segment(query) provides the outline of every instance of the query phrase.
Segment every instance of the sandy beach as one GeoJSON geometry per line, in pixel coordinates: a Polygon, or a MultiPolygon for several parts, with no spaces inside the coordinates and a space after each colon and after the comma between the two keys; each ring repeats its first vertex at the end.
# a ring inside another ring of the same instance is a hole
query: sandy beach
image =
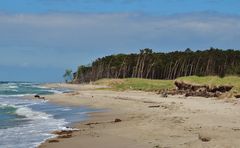
{"type": "Polygon", "coordinates": [[[45,96],[47,100],[56,103],[78,106],[86,106],[105,110],[102,112],[93,113],[89,114],[89,120],[75,124],[74,127],[80,130],[74,131],[68,138],[60,137],[48,140],[39,147],[42,148],[154,148],[187,147],[201,148],[202,147],[239,147],[240,143],[240,102],[236,101],[225,102],[227,101],[211,98],[190,97],[186,98],[182,96],[171,96],[164,98],[152,92],[130,91],[119,92],[101,89],[101,86],[91,85],[50,84],[46,87],[61,87],[74,89],[74,92],[62,94],[58,94],[45,96]]]}

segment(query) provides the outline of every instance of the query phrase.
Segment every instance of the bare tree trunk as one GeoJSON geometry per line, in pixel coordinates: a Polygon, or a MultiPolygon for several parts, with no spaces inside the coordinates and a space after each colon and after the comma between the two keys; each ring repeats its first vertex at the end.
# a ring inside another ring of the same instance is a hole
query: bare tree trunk
{"type": "Polygon", "coordinates": [[[151,71],[153,66],[154,66],[154,63],[150,65],[147,71],[146,77],[147,79],[151,71]]]}

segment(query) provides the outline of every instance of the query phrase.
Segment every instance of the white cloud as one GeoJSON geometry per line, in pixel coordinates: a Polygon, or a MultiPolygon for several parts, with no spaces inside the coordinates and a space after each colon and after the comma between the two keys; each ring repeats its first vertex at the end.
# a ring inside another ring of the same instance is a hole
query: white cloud
{"type": "Polygon", "coordinates": [[[204,13],[194,13],[166,16],[151,16],[143,14],[131,13],[100,14],[78,13],[57,13],[35,14],[19,14],[15,15],[9,14],[0,14],[0,64],[7,64],[12,63],[12,65],[21,63],[20,65],[27,63],[30,65],[49,66],[49,65],[57,67],[62,66],[64,67],[72,65],[77,65],[83,63],[88,63],[95,58],[106,54],[124,52],[136,51],[140,48],[148,47],[158,49],[164,49],[168,50],[175,49],[183,49],[189,47],[196,49],[206,48],[212,46],[223,48],[238,48],[240,45],[239,41],[240,35],[240,21],[239,16],[232,16],[206,12],[204,13]]]}

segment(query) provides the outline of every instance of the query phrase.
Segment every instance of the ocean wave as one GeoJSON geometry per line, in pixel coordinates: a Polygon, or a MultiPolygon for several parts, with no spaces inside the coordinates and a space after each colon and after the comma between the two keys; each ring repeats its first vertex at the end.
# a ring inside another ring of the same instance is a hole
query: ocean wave
{"type": "Polygon", "coordinates": [[[65,111],[69,111],[73,109],[68,108],[65,108],[61,110],[65,111]]]}
{"type": "Polygon", "coordinates": [[[0,89],[3,90],[8,90],[17,89],[18,87],[19,86],[12,85],[8,85],[2,84],[4,85],[0,85],[0,89]]]}
{"type": "Polygon", "coordinates": [[[14,82],[2,82],[0,85],[0,110],[2,107],[2,115],[10,114],[9,122],[11,119],[11,125],[8,121],[3,115],[1,122],[4,127],[0,128],[0,147],[15,148],[15,147],[22,148],[30,148],[37,147],[43,141],[50,138],[56,136],[48,133],[57,130],[76,130],[74,129],[64,127],[70,122],[75,122],[80,120],[78,119],[83,119],[85,115],[78,115],[78,112],[83,112],[85,111],[78,108],[75,109],[71,107],[60,106],[50,103],[46,103],[47,101],[35,99],[34,100],[24,99],[24,96],[37,94],[41,95],[50,94],[54,93],[57,94],[69,91],[65,89],[58,89],[46,88],[36,83],[14,82]]]}
{"type": "Polygon", "coordinates": [[[53,118],[53,116],[45,113],[43,112],[34,111],[30,108],[26,106],[32,105],[37,103],[27,104],[25,102],[25,105],[18,106],[20,105],[5,104],[1,103],[0,106],[0,108],[4,109],[8,108],[12,108],[16,109],[14,113],[15,114],[21,116],[22,116],[31,120],[36,120],[40,119],[40,120],[44,119],[48,119],[53,118]]]}
{"type": "Polygon", "coordinates": [[[40,88],[44,89],[48,89],[49,88],[39,85],[32,85],[32,87],[40,88]]]}
{"type": "Polygon", "coordinates": [[[42,89],[47,92],[51,92],[55,94],[61,94],[66,91],[68,90],[66,89],[67,90],[63,89],[60,89],[62,90],[55,88],[50,88],[40,85],[33,85],[33,87],[42,89]]]}
{"type": "Polygon", "coordinates": [[[25,101],[21,100],[26,105],[18,105],[21,103],[19,102],[15,104],[6,104],[10,102],[0,102],[1,103],[0,108],[10,108],[10,107],[14,108],[14,112],[11,112],[11,114],[15,114],[22,118],[19,119],[21,120],[25,120],[24,124],[12,127],[9,127],[5,129],[0,129],[0,147],[15,148],[15,147],[22,148],[27,148],[25,147],[31,148],[36,147],[41,144],[41,142],[46,140],[47,139],[54,137],[56,135],[50,134],[49,134],[51,131],[65,129],[65,125],[68,123],[63,119],[56,119],[51,115],[44,112],[39,111],[35,111],[28,107],[36,103],[37,102],[29,102],[29,100],[27,105],[25,101]],[[21,141],[21,143],[18,142],[21,141]]]}
{"type": "Polygon", "coordinates": [[[0,97],[4,97],[8,98],[13,97],[21,97],[28,96],[37,95],[33,93],[34,94],[29,94],[31,93],[27,94],[23,94],[9,95],[0,95],[0,97]]]}
{"type": "Polygon", "coordinates": [[[12,86],[8,86],[8,88],[14,89],[19,88],[19,87],[15,85],[10,85],[12,86]]]}
{"type": "Polygon", "coordinates": [[[62,94],[64,92],[57,90],[49,89],[48,91],[53,93],[56,94],[62,94]]]}
{"type": "Polygon", "coordinates": [[[23,116],[32,120],[41,119],[48,119],[52,117],[52,116],[43,112],[40,112],[34,111],[31,109],[27,107],[21,107],[17,109],[16,112],[17,115],[23,116]]]}
{"type": "Polygon", "coordinates": [[[0,109],[14,108],[18,108],[14,105],[4,104],[1,103],[0,105],[0,109]]]}
{"type": "Polygon", "coordinates": [[[55,130],[63,129],[65,124],[64,121],[53,119],[49,119],[47,120],[34,120],[24,125],[6,129],[0,130],[0,137],[1,135],[0,143],[0,147],[15,148],[15,147],[22,148],[27,148],[25,147],[32,148],[39,146],[44,140],[57,136],[49,133],[55,130]],[[22,141],[21,142],[21,143],[18,142],[22,141]]]}
{"type": "Polygon", "coordinates": [[[55,94],[60,94],[66,91],[65,89],[49,88],[47,88],[37,83],[15,82],[4,82],[0,83],[0,96],[3,97],[9,97],[7,96],[16,97],[22,97],[26,95],[34,95],[38,94],[40,95],[55,94]]]}

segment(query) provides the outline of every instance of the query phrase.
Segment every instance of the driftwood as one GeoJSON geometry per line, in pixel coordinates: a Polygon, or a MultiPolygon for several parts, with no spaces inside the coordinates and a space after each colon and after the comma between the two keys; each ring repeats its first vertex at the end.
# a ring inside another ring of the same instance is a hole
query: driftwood
{"type": "Polygon", "coordinates": [[[222,94],[230,91],[233,87],[233,86],[228,85],[212,86],[206,85],[202,85],[192,84],[181,81],[175,81],[174,83],[176,87],[177,88],[172,90],[165,92],[167,91],[162,92],[162,94],[166,93],[172,95],[185,95],[186,97],[191,96],[211,97],[218,97],[222,95],[222,94]]]}

